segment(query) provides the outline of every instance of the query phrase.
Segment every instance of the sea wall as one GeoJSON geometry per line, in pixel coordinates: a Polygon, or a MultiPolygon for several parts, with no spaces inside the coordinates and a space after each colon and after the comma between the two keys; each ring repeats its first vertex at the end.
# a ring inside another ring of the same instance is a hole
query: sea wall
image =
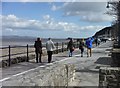
{"type": "Polygon", "coordinates": [[[120,68],[118,67],[101,67],[99,73],[99,88],[120,88],[120,68]]]}
{"type": "Polygon", "coordinates": [[[2,83],[3,86],[69,86],[68,84],[74,80],[75,73],[75,69],[74,65],[70,64],[63,64],[57,63],[53,65],[50,65],[50,64],[45,67],[38,67],[33,70],[31,70],[25,73],[18,75],[14,76],[7,80],[2,83]]]}

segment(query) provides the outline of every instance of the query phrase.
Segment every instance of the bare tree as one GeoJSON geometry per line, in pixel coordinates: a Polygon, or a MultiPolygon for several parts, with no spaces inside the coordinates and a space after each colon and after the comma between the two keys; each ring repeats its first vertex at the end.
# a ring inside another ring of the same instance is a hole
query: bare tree
{"type": "Polygon", "coordinates": [[[109,8],[109,12],[108,10],[107,13],[108,15],[112,15],[112,16],[116,17],[115,25],[117,26],[115,26],[116,30],[114,30],[114,33],[117,34],[118,40],[118,44],[120,47],[120,0],[116,1],[109,1],[107,4],[107,8],[109,8]]]}

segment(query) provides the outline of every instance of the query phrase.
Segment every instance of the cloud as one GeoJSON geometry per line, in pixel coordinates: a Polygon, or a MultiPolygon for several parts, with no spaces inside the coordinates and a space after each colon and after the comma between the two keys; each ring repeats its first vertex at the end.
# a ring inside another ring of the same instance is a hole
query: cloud
{"type": "Polygon", "coordinates": [[[109,0],[0,0],[3,2],[107,2],[109,0]]]}
{"type": "Polygon", "coordinates": [[[58,10],[62,8],[61,6],[57,6],[54,4],[52,4],[51,10],[54,11],[58,10]]]}
{"type": "Polygon", "coordinates": [[[44,14],[43,19],[48,20],[50,19],[50,15],[45,15],[44,14]]]}
{"type": "Polygon", "coordinates": [[[64,5],[63,10],[66,11],[77,12],[75,11],[82,12],[100,12],[105,10],[105,7],[103,7],[107,4],[103,2],[66,2],[68,3],[64,3],[64,5]]]}
{"type": "Polygon", "coordinates": [[[96,23],[101,22],[109,22],[113,20],[114,19],[110,16],[101,14],[93,14],[91,15],[87,16],[89,15],[83,16],[80,18],[81,21],[90,22],[96,23]]]}
{"type": "Polygon", "coordinates": [[[85,26],[81,27],[81,30],[85,30],[90,31],[92,30],[97,31],[105,27],[106,26],[95,26],[89,25],[91,26],[85,26]]]}
{"type": "Polygon", "coordinates": [[[54,0],[57,2],[107,2],[109,0],[54,0]]]}
{"type": "Polygon", "coordinates": [[[52,6],[51,10],[56,11],[57,10],[57,6],[53,5],[52,6]]]}
{"type": "Polygon", "coordinates": [[[3,2],[53,2],[55,0],[0,0],[3,2]]]}
{"type": "Polygon", "coordinates": [[[33,28],[36,27],[37,29],[37,25],[39,22],[35,20],[27,20],[19,18],[14,15],[10,15],[6,16],[2,16],[2,25],[3,29],[14,29],[12,30],[19,29],[28,29],[28,30],[33,28]]]}
{"type": "Polygon", "coordinates": [[[104,27],[102,26],[80,26],[74,23],[63,22],[61,21],[58,22],[52,19],[54,18],[50,17],[50,15],[47,15],[43,16],[44,21],[43,19],[43,21],[33,20],[28,20],[16,17],[15,15],[9,15],[7,16],[2,16],[0,17],[2,20],[2,29],[5,30],[11,31],[18,30],[36,30],[45,31],[43,30],[48,31],[53,31],[51,30],[56,31],[70,31],[72,32],[84,30],[89,30],[87,31],[92,30],[98,30],[104,27]]]}
{"type": "Polygon", "coordinates": [[[12,32],[14,30],[10,28],[7,28],[4,30],[12,32]]]}
{"type": "Polygon", "coordinates": [[[62,10],[63,12],[63,16],[76,16],[80,17],[81,22],[82,21],[91,22],[96,22],[94,23],[99,22],[105,22],[112,21],[113,19],[112,17],[106,14],[105,13],[107,9],[106,8],[106,2],[68,2],[64,3],[61,7],[59,5],[59,9],[56,5],[55,8],[58,8],[55,10],[62,10]]]}

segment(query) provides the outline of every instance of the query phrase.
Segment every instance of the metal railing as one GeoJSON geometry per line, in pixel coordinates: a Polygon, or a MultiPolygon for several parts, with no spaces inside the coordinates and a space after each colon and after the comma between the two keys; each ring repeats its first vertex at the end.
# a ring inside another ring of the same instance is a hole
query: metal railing
{"type": "MultiPolygon", "coordinates": [[[[32,45],[28,45],[28,44],[25,46],[11,46],[9,45],[8,47],[4,47],[0,48],[1,52],[2,50],[2,55],[0,57],[2,62],[4,60],[8,60],[8,62],[10,67],[11,63],[12,57],[20,56],[19,57],[22,55],[26,56],[26,60],[24,61],[29,62],[29,56],[31,53],[35,53],[34,46],[32,45]],[[32,48],[31,50],[29,49],[32,48]],[[5,51],[7,52],[4,52],[5,51]]],[[[58,43],[59,42],[55,43],[56,49],[53,53],[56,54],[60,53],[58,52],[63,52],[67,50],[67,46],[68,42],[62,42],[58,43]]],[[[47,50],[45,48],[45,44],[43,44],[43,50],[47,50]]],[[[75,44],[77,44],[76,42],[75,44]]]]}

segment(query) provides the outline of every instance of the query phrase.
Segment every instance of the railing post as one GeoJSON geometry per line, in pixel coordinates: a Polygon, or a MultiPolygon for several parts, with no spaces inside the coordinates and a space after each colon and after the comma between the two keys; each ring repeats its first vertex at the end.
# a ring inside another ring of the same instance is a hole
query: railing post
{"type": "Polygon", "coordinates": [[[62,52],[64,51],[63,47],[64,49],[64,43],[62,41],[62,52]]]}
{"type": "Polygon", "coordinates": [[[27,62],[29,62],[28,50],[28,43],[27,46],[27,62]]]}
{"type": "Polygon", "coordinates": [[[9,67],[11,64],[11,58],[10,55],[11,57],[10,53],[11,54],[10,50],[11,52],[10,48],[10,44],[9,46],[9,67]]]}
{"type": "Polygon", "coordinates": [[[68,44],[68,42],[65,43],[65,44],[67,47],[65,49],[65,51],[68,51],[68,48],[67,50],[68,44]]]}
{"type": "Polygon", "coordinates": [[[79,48],[79,41],[77,41],[77,48],[79,48]]]}
{"type": "Polygon", "coordinates": [[[58,55],[58,41],[56,44],[57,53],[58,55]]]}

